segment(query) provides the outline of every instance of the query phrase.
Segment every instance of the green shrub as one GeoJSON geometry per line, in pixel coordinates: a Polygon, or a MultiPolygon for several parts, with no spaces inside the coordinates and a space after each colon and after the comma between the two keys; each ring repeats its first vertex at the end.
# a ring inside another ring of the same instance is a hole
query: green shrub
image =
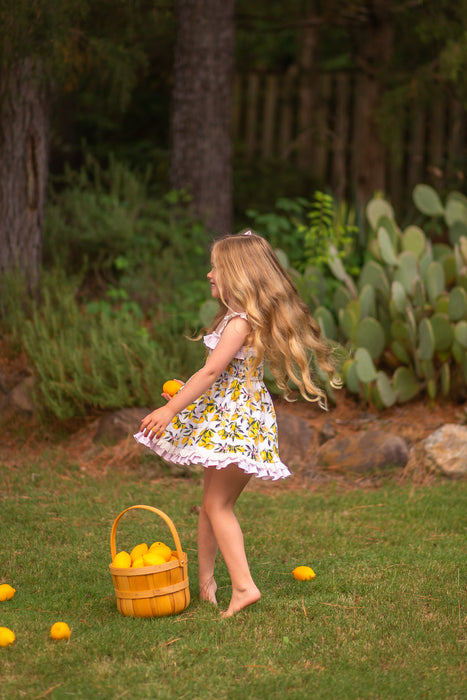
{"type": "Polygon", "coordinates": [[[26,315],[31,307],[32,302],[26,288],[26,284],[24,278],[19,270],[14,270],[3,273],[0,277],[0,328],[4,333],[9,335],[13,343],[17,346],[26,315]]]}
{"type": "Polygon", "coordinates": [[[173,191],[159,197],[152,194],[150,172],[140,175],[131,171],[112,157],[106,170],[89,157],[85,166],[78,172],[68,172],[63,182],[57,184],[49,196],[44,235],[44,263],[47,268],[61,266],[69,275],[84,273],[84,286],[80,293],[90,302],[105,295],[108,286],[122,290],[149,315],[177,315],[180,333],[187,323],[195,325],[199,307],[206,297],[207,287],[205,277],[208,270],[210,241],[205,229],[190,213],[187,193],[173,191]]]}
{"type": "Polygon", "coordinates": [[[200,348],[190,347],[189,341],[175,335],[169,324],[158,328],[157,338],[142,322],[132,306],[130,311],[113,308],[111,313],[104,303],[93,310],[81,308],[75,300],[75,283],[65,281],[62,274],[47,275],[42,290],[42,301],[25,324],[23,335],[24,346],[37,378],[35,397],[39,414],[44,418],[51,413],[61,420],[84,414],[91,409],[117,409],[129,406],[143,406],[154,407],[162,403],[160,396],[162,384],[168,378],[177,377],[184,378],[196,368],[200,348]]]}

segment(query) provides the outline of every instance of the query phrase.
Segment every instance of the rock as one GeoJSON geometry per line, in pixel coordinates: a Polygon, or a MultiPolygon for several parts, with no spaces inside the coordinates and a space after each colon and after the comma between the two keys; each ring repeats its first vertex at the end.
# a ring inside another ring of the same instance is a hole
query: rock
{"type": "Polygon", "coordinates": [[[293,467],[299,468],[310,462],[310,452],[317,447],[317,435],[315,429],[311,427],[305,419],[296,416],[281,409],[276,407],[276,411],[278,430],[279,452],[281,461],[285,464],[292,470],[293,467]]]}
{"type": "Polygon", "coordinates": [[[35,413],[35,408],[32,396],[32,392],[35,381],[34,377],[30,376],[24,379],[17,384],[6,394],[1,396],[0,401],[0,423],[5,424],[21,416],[29,418],[35,413]]]}
{"type": "Polygon", "coordinates": [[[456,478],[467,477],[467,427],[455,424],[446,424],[423,441],[423,451],[425,466],[431,471],[437,472],[452,478],[456,478]]]}
{"type": "Polygon", "coordinates": [[[336,430],[330,421],[326,421],[322,427],[319,437],[319,444],[321,445],[333,438],[337,436],[336,430]]]}
{"type": "Polygon", "coordinates": [[[150,411],[150,409],[144,408],[125,408],[106,415],[100,420],[95,434],[93,440],[102,444],[113,445],[128,437],[138,431],[141,421],[150,411]]]}
{"type": "Polygon", "coordinates": [[[369,430],[364,432],[358,433],[342,438],[336,437],[329,440],[319,448],[316,459],[316,465],[323,467],[337,467],[355,472],[362,473],[397,466],[405,466],[409,457],[409,452],[407,444],[401,437],[379,430],[369,430]]]}
{"type": "Polygon", "coordinates": [[[10,394],[10,400],[19,410],[32,415],[35,409],[33,400],[32,399],[32,391],[35,381],[33,377],[28,377],[14,387],[10,394]]]}

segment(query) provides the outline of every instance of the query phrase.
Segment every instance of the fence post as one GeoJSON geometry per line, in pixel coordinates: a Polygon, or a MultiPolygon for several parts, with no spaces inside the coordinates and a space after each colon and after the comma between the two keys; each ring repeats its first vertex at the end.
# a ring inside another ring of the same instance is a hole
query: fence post
{"type": "Polygon", "coordinates": [[[266,159],[271,159],[274,154],[274,150],[276,127],[277,95],[277,75],[269,75],[266,77],[265,96],[265,101],[263,121],[262,144],[262,157],[266,159]]]}
{"type": "Polygon", "coordinates": [[[344,200],[347,189],[347,166],[348,162],[347,153],[347,148],[349,141],[349,107],[350,97],[349,78],[348,74],[338,74],[336,80],[336,104],[332,143],[333,147],[332,172],[331,180],[333,190],[338,200],[344,200]]]}
{"type": "Polygon", "coordinates": [[[247,84],[247,95],[246,118],[246,158],[249,162],[256,156],[258,117],[259,83],[259,76],[256,72],[248,75],[247,84]]]}

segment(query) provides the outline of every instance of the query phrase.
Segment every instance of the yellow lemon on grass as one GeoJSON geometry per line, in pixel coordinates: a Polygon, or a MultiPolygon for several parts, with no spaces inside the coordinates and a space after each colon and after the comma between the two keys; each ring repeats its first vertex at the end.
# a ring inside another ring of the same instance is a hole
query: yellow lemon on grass
{"type": "Polygon", "coordinates": [[[125,551],[121,551],[115,556],[111,565],[117,568],[131,568],[131,559],[130,554],[125,551]]]}
{"type": "Polygon", "coordinates": [[[143,567],[145,566],[143,558],[143,556],[141,556],[139,557],[133,561],[131,567],[134,568],[138,568],[143,567]]]}
{"type": "Polygon", "coordinates": [[[11,585],[7,584],[4,584],[0,585],[0,601],[10,600],[14,595],[16,591],[11,585]]]}
{"type": "Polygon", "coordinates": [[[166,393],[170,395],[170,396],[174,396],[180,389],[182,385],[178,382],[174,380],[169,380],[164,383],[163,388],[163,393],[166,393]]]}
{"type": "Polygon", "coordinates": [[[59,621],[53,624],[50,631],[50,635],[52,639],[56,640],[69,639],[70,635],[71,635],[71,631],[67,623],[59,621]]]}
{"type": "Polygon", "coordinates": [[[0,627],[0,647],[4,647],[12,644],[15,640],[15,635],[13,631],[8,628],[4,627],[0,627]]]}
{"type": "Polygon", "coordinates": [[[172,555],[172,551],[169,546],[168,546],[162,542],[154,542],[151,546],[149,551],[158,553],[164,556],[165,560],[168,561],[172,555]]]}
{"type": "Polygon", "coordinates": [[[142,543],[135,546],[130,553],[130,557],[133,566],[134,561],[143,556],[148,550],[148,546],[146,543],[142,543]]]}
{"type": "Polygon", "coordinates": [[[143,555],[143,561],[145,566],[154,566],[167,563],[165,557],[157,551],[149,551],[147,554],[143,555]]]}
{"type": "Polygon", "coordinates": [[[310,580],[314,579],[316,575],[314,571],[310,567],[306,566],[299,566],[294,569],[292,573],[295,579],[303,581],[310,580]]]}

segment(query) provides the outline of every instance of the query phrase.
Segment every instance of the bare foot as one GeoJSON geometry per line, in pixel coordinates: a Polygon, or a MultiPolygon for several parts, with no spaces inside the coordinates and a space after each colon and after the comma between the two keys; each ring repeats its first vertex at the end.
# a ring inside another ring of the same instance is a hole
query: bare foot
{"type": "Polygon", "coordinates": [[[217,605],[216,593],[217,589],[217,585],[213,576],[203,584],[200,583],[199,596],[200,600],[204,602],[209,602],[215,605],[217,605]]]}
{"type": "Polygon", "coordinates": [[[229,618],[241,610],[257,602],[261,596],[259,589],[255,586],[241,591],[234,591],[229,605],[228,609],[220,614],[224,618],[229,618]]]}

